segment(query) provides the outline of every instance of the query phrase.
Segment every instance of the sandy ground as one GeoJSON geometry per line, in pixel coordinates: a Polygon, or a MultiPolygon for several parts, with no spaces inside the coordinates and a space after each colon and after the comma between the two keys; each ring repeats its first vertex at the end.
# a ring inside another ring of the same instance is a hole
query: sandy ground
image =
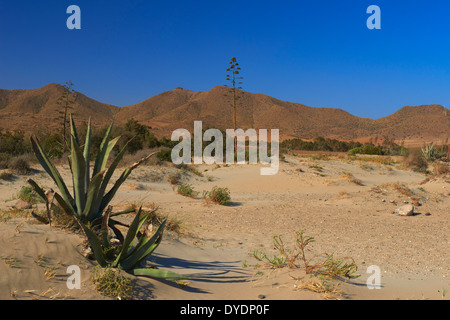
{"type": "MultiPolygon", "coordinates": [[[[129,205],[143,203],[145,208],[156,204],[161,214],[180,221],[183,232],[179,236],[168,233],[151,260],[159,267],[187,275],[191,278],[185,287],[169,282],[146,279],[135,279],[135,299],[184,300],[199,300],[210,299],[231,300],[264,299],[268,300],[315,299],[331,298],[321,294],[299,289],[309,279],[301,269],[272,269],[252,266],[258,263],[251,255],[254,250],[261,250],[271,255],[276,254],[271,237],[281,235],[288,247],[292,247],[296,232],[301,231],[315,239],[308,253],[311,257],[327,252],[335,257],[352,257],[357,265],[359,278],[340,284],[340,294],[332,298],[348,299],[448,299],[450,287],[450,241],[449,236],[450,176],[431,177],[426,183],[424,175],[404,169],[400,163],[386,165],[368,160],[348,160],[346,156],[324,160],[315,160],[310,156],[286,156],[276,176],[260,176],[260,165],[195,166],[202,176],[170,166],[144,166],[136,169],[119,191],[113,203],[116,209],[129,205]],[[209,203],[200,198],[203,190],[211,190],[213,186],[228,187],[233,202],[227,207],[209,203]],[[201,194],[196,198],[188,198],[177,194],[167,180],[173,173],[180,173],[183,181],[191,184],[201,194]],[[379,266],[381,284],[380,288],[370,290],[365,283],[372,275],[369,266],[379,266]],[[392,213],[397,207],[417,200],[414,216],[403,217],[392,213]],[[395,188],[395,184],[407,187],[407,193],[395,188]]],[[[90,278],[91,263],[80,254],[82,237],[66,231],[35,223],[27,217],[0,222],[0,299],[104,299],[93,288],[90,278]],[[83,286],[80,290],[69,290],[66,285],[68,265],[79,265],[82,271],[83,286]],[[46,279],[48,269],[54,270],[52,278],[46,279]],[[16,258],[13,264],[8,258],[16,258]]],[[[14,181],[2,181],[0,188],[1,209],[7,210],[16,204],[14,198],[21,186],[26,185],[26,176],[19,176],[14,181]]],[[[42,186],[55,188],[44,172],[37,172],[32,177],[42,186]]],[[[68,165],[59,168],[64,176],[69,174],[68,165]]]]}

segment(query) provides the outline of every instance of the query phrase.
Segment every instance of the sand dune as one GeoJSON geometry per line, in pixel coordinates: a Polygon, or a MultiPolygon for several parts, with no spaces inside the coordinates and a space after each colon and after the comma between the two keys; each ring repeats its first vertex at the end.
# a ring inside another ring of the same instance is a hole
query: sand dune
{"type": "MultiPolygon", "coordinates": [[[[323,295],[299,289],[301,281],[293,280],[305,276],[301,269],[283,269],[273,270],[248,266],[258,263],[250,254],[257,248],[274,255],[272,236],[281,234],[287,245],[291,246],[296,232],[302,230],[316,239],[310,250],[311,257],[325,252],[332,253],[337,257],[352,257],[358,266],[361,277],[340,286],[341,294],[334,298],[351,299],[449,299],[441,290],[450,290],[449,230],[450,185],[448,176],[435,177],[424,183],[424,175],[404,169],[399,161],[393,165],[385,165],[369,160],[349,160],[345,157],[317,160],[307,156],[287,156],[276,176],[260,176],[259,165],[197,166],[203,177],[168,165],[160,166],[144,166],[136,169],[118,193],[113,205],[118,209],[133,203],[141,203],[149,207],[154,203],[160,207],[159,212],[182,223],[181,237],[168,233],[152,259],[152,264],[190,276],[190,282],[184,288],[169,282],[135,278],[137,299],[268,299],[325,299],[323,295]],[[231,193],[232,203],[226,207],[209,203],[199,197],[195,199],[179,196],[168,182],[168,177],[175,172],[181,173],[184,180],[190,183],[200,193],[215,186],[228,187],[231,193]],[[382,289],[370,291],[365,284],[368,277],[367,268],[373,265],[380,266],[382,289]],[[392,213],[398,206],[416,201],[415,216],[403,217],[392,213]],[[407,189],[398,189],[399,184],[407,189]]],[[[0,223],[1,257],[17,257],[18,267],[12,268],[0,260],[0,291],[2,299],[19,298],[91,299],[102,298],[93,288],[89,278],[90,263],[80,253],[81,236],[32,222],[28,219],[22,218],[0,223]],[[66,265],[81,264],[84,276],[82,290],[68,290],[64,284],[67,278],[66,265]],[[43,268],[34,262],[39,255],[47,257],[49,265],[57,267],[57,277],[45,281],[43,268]]],[[[7,209],[14,205],[13,197],[25,182],[26,176],[11,182],[2,182],[0,195],[3,209],[7,209]]],[[[52,183],[45,174],[37,173],[32,177],[42,185],[52,187],[52,183]]],[[[69,173],[68,166],[62,166],[61,170],[66,177],[69,173]]]]}

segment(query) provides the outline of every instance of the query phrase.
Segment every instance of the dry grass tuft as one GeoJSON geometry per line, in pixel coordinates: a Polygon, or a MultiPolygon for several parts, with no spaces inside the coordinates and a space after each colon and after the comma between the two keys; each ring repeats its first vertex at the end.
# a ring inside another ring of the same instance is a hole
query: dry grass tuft
{"type": "Polygon", "coordinates": [[[444,175],[450,172],[450,169],[448,164],[443,162],[438,162],[434,164],[433,165],[433,171],[434,175],[444,175]]]}
{"type": "Polygon", "coordinates": [[[311,279],[304,282],[296,278],[291,276],[294,280],[301,281],[295,286],[296,290],[306,290],[318,293],[325,299],[335,299],[342,294],[342,290],[341,292],[339,283],[331,283],[322,279],[311,279]]]}
{"type": "Polygon", "coordinates": [[[346,173],[341,177],[348,181],[357,185],[362,186],[363,186],[363,185],[362,181],[353,176],[352,174],[347,172],[348,173],[346,173]]]}
{"type": "Polygon", "coordinates": [[[382,188],[387,189],[385,188],[390,188],[403,195],[409,197],[413,197],[415,193],[404,184],[402,183],[397,182],[395,183],[389,183],[381,185],[380,188],[382,188]]]}

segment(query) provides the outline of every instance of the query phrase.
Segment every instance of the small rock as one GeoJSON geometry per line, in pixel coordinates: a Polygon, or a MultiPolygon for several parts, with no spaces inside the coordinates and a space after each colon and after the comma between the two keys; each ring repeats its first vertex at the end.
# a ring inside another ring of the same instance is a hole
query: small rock
{"type": "Polygon", "coordinates": [[[384,199],[382,199],[382,202],[386,202],[386,200],[384,199]]]}
{"type": "Polygon", "coordinates": [[[259,297],[257,298],[261,299],[265,299],[266,297],[266,296],[261,294],[257,296],[259,297]]]}
{"type": "Polygon", "coordinates": [[[431,213],[427,212],[426,214],[425,212],[425,216],[431,216],[431,213]]]}
{"type": "Polygon", "coordinates": [[[409,204],[402,206],[396,209],[395,212],[397,214],[403,216],[413,216],[414,214],[414,207],[412,204],[409,204]]]}

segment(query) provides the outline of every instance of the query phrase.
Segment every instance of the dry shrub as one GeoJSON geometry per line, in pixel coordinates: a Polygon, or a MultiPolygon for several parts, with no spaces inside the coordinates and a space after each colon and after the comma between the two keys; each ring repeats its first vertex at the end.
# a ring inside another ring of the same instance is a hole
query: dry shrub
{"type": "Polygon", "coordinates": [[[357,185],[362,186],[363,186],[363,185],[362,181],[353,176],[351,173],[345,173],[342,177],[348,181],[357,185]]]}
{"type": "MultiPolygon", "coordinates": [[[[296,290],[306,290],[318,293],[325,299],[335,299],[342,294],[340,287],[340,283],[332,283],[323,279],[314,279],[314,278],[305,282],[301,282],[296,285],[296,290]]],[[[298,279],[293,278],[297,281],[298,279]]]]}
{"type": "Polygon", "coordinates": [[[31,174],[32,170],[29,164],[29,156],[27,155],[19,155],[21,156],[14,157],[9,160],[7,165],[10,170],[14,173],[21,175],[31,174]]]}
{"type": "Polygon", "coordinates": [[[418,150],[413,150],[405,159],[405,165],[410,168],[411,168],[415,171],[420,172],[426,172],[428,168],[428,164],[422,153],[418,150]]]}
{"type": "Polygon", "coordinates": [[[436,175],[442,175],[446,174],[450,172],[449,165],[446,163],[442,162],[438,162],[433,165],[433,173],[436,175]]]}
{"type": "Polygon", "coordinates": [[[410,189],[405,185],[401,183],[397,182],[396,183],[392,183],[384,184],[379,187],[384,188],[390,188],[405,196],[410,197],[414,196],[414,194],[411,189],[410,189]]]}

